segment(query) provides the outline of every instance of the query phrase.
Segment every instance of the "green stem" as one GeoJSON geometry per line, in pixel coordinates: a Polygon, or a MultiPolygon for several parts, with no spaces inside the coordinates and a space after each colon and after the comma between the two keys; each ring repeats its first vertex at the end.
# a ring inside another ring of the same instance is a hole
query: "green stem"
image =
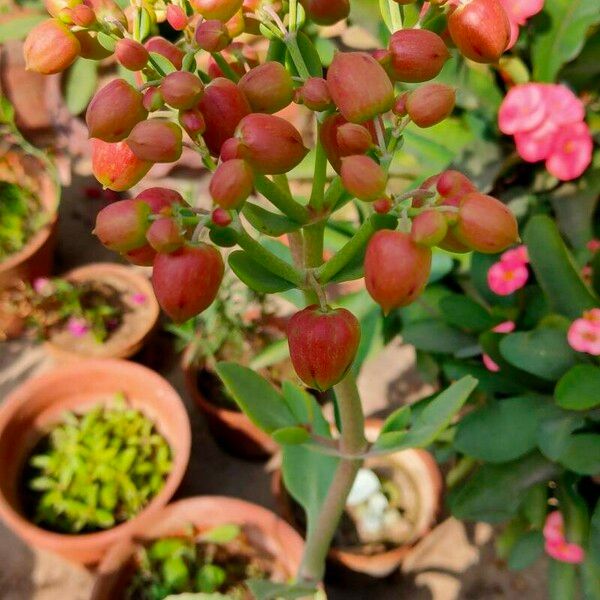
{"type": "MultiPolygon", "coordinates": [[[[316,583],[323,579],[327,554],[336,530],[345,509],[347,499],[358,471],[362,463],[362,459],[341,459],[315,525],[308,531],[303,558],[298,577],[300,581],[316,583]]],[[[340,449],[349,454],[359,454],[364,450],[367,444],[364,434],[364,416],[354,376],[350,371],[343,380],[334,388],[339,406],[342,427],[340,449]]]]}
{"type": "Polygon", "coordinates": [[[319,222],[309,225],[304,228],[304,265],[306,269],[310,268],[319,267],[323,262],[324,230],[325,224],[324,220],[319,222]]]}
{"type": "Polygon", "coordinates": [[[309,205],[317,212],[322,210],[324,203],[326,178],[327,176],[327,165],[328,163],[326,154],[318,133],[316,149],[314,176],[309,205]]]}
{"type": "Polygon", "coordinates": [[[339,176],[336,176],[332,181],[325,192],[323,206],[327,209],[331,211],[335,210],[344,196],[350,199],[350,195],[346,191],[339,176]]]}
{"type": "Polygon", "coordinates": [[[310,73],[302,56],[297,40],[296,33],[294,32],[290,32],[285,37],[284,41],[300,77],[305,80],[311,77],[310,73]]]}
{"type": "Polygon", "coordinates": [[[289,0],[289,31],[297,31],[297,0],[289,0]]]}
{"type": "Polygon", "coordinates": [[[307,223],[310,217],[308,210],[303,206],[294,200],[292,196],[286,192],[279,186],[263,175],[257,174],[254,181],[256,189],[284,214],[296,221],[300,223],[307,223]]]}
{"type": "Polygon", "coordinates": [[[237,242],[240,247],[248,252],[250,256],[274,274],[279,276],[285,279],[297,287],[302,288],[305,286],[305,278],[301,270],[291,265],[268,250],[249,235],[240,226],[237,231],[237,242]]]}
{"type": "Polygon", "coordinates": [[[214,52],[216,53],[211,53],[211,55],[217,64],[220,69],[226,77],[235,83],[239,81],[240,77],[232,68],[229,64],[223,57],[221,54],[214,52]]]}

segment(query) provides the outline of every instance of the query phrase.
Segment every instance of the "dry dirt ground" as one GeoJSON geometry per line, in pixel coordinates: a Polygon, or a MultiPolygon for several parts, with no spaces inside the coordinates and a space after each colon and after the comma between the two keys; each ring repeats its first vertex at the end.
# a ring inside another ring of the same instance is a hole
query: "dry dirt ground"
{"type": "MultiPolygon", "coordinates": [[[[464,525],[446,516],[425,540],[419,544],[405,562],[401,571],[384,581],[333,581],[327,588],[331,600],[357,600],[377,598],[383,600],[453,600],[457,599],[484,600],[541,600],[547,597],[544,584],[545,564],[541,562],[525,572],[511,573],[493,556],[493,530],[486,524],[464,525]]],[[[264,463],[250,463],[231,457],[219,449],[208,432],[203,419],[185,392],[176,357],[173,352],[163,352],[170,340],[161,334],[140,359],[166,376],[180,392],[187,404],[194,434],[194,446],[187,474],[177,496],[182,497],[201,494],[224,494],[237,496],[274,508],[274,503],[270,491],[270,476],[264,463]]],[[[83,600],[88,598],[93,574],[46,553],[40,553],[28,548],[0,523],[0,600],[83,600]]],[[[83,190],[91,181],[75,175],[74,182],[65,191],[62,205],[56,268],[57,274],[80,263],[102,260],[115,260],[89,234],[93,217],[102,201],[84,197],[83,190]]],[[[360,381],[368,414],[391,408],[390,398],[414,396],[423,390],[414,371],[414,355],[411,348],[395,342],[366,366],[360,381]]],[[[16,341],[0,344],[0,401],[22,380],[51,365],[42,348],[25,342],[16,341]]]]}

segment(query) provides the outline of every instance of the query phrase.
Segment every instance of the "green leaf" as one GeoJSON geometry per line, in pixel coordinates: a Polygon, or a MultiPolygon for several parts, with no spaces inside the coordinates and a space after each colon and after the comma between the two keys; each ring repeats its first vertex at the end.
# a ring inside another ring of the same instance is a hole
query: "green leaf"
{"type": "Polygon", "coordinates": [[[508,565],[511,570],[521,570],[526,568],[533,564],[542,554],[544,549],[544,537],[541,531],[530,531],[521,536],[515,543],[510,553],[508,560],[508,565]]]}
{"type": "Polygon", "coordinates": [[[101,31],[97,32],[97,40],[101,46],[110,52],[114,52],[116,46],[116,42],[114,38],[107,34],[101,31]]]}
{"type": "Polygon", "coordinates": [[[318,51],[309,37],[301,31],[299,31],[296,38],[299,49],[308,70],[312,77],[323,77],[323,71],[320,57],[318,51]]]}
{"type": "Polygon", "coordinates": [[[392,0],[379,0],[379,10],[384,23],[390,32],[393,33],[402,27],[402,20],[399,5],[392,0]]]}
{"type": "Polygon", "coordinates": [[[0,123],[9,124],[14,123],[14,119],[15,113],[14,108],[10,102],[5,96],[0,94],[0,123]]]}
{"type": "Polygon", "coordinates": [[[228,260],[230,266],[239,279],[252,289],[260,293],[266,293],[270,294],[285,291],[294,287],[294,285],[286,280],[274,274],[252,258],[246,251],[238,250],[230,254],[228,260]]]}
{"type": "Polygon", "coordinates": [[[65,101],[70,113],[76,117],[85,110],[96,90],[98,79],[96,61],[79,58],[70,68],[67,72],[65,87],[65,101]]]}
{"type": "Polygon", "coordinates": [[[546,0],[543,14],[535,20],[541,25],[536,30],[533,39],[532,49],[533,79],[537,81],[554,82],[557,74],[562,65],[575,58],[583,46],[588,28],[600,21],[600,5],[596,2],[591,2],[587,0],[546,0]]]}
{"type": "Polygon", "coordinates": [[[248,220],[253,227],[262,233],[274,237],[278,237],[284,234],[298,230],[301,225],[284,215],[277,214],[249,202],[246,202],[242,210],[243,214],[248,220]]]}
{"type": "Polygon", "coordinates": [[[588,410],[600,405],[600,367],[589,365],[577,365],[567,372],[559,381],[556,387],[555,393],[555,397],[557,405],[565,409],[576,410],[588,410]]]}
{"type": "Polygon", "coordinates": [[[596,562],[589,555],[580,567],[580,570],[582,581],[583,594],[584,600],[600,600],[600,563],[596,562]]]}
{"type": "Polygon", "coordinates": [[[268,433],[286,427],[296,425],[296,420],[281,395],[262,377],[250,369],[234,363],[221,362],[217,364],[216,370],[231,395],[244,413],[260,428],[268,433]]]}
{"type": "Polygon", "coordinates": [[[438,320],[430,319],[407,324],[402,330],[402,336],[405,343],[412,344],[419,350],[430,352],[449,354],[454,354],[463,349],[477,345],[477,340],[472,336],[446,324],[442,321],[438,320]]]}
{"type": "Polygon", "coordinates": [[[274,440],[281,445],[296,445],[305,443],[310,437],[310,433],[305,428],[296,426],[282,428],[275,431],[271,434],[274,440]]]}
{"type": "Polygon", "coordinates": [[[477,459],[493,463],[507,462],[518,458],[537,447],[537,431],[539,412],[548,403],[541,397],[516,397],[492,401],[485,406],[466,415],[458,425],[454,442],[455,448],[461,452],[477,459]]]}
{"type": "Polygon", "coordinates": [[[527,245],[532,267],[541,286],[551,306],[559,313],[571,319],[580,317],[583,312],[598,305],[598,301],[580,277],[579,270],[573,258],[561,238],[557,227],[550,217],[538,215],[531,218],[525,230],[524,240],[527,245]]]}
{"type": "Polygon", "coordinates": [[[544,327],[528,332],[518,332],[509,334],[500,341],[500,351],[503,358],[513,366],[544,379],[552,381],[560,378],[577,363],[578,359],[577,353],[570,347],[567,341],[566,334],[563,330],[549,327],[544,327]]]}
{"type": "Polygon", "coordinates": [[[385,421],[381,429],[382,434],[387,432],[396,431],[400,431],[404,429],[409,425],[411,417],[411,410],[410,406],[403,406],[391,413],[385,421]]]}
{"type": "Polygon", "coordinates": [[[577,574],[576,565],[557,561],[552,559],[549,561],[548,578],[548,600],[556,600],[577,599],[577,574]]]}
{"type": "Polygon", "coordinates": [[[204,542],[219,544],[226,544],[233,541],[240,536],[241,530],[239,526],[235,524],[224,524],[204,532],[200,535],[199,539],[204,542]]]}
{"type": "Polygon", "coordinates": [[[256,354],[248,366],[254,370],[262,369],[279,363],[289,358],[289,348],[287,339],[281,339],[272,343],[256,354]]]}
{"type": "Polygon", "coordinates": [[[204,564],[199,570],[195,577],[196,587],[204,593],[213,593],[221,587],[227,578],[227,574],[225,570],[217,565],[211,564],[204,564]]]}
{"type": "Polygon", "coordinates": [[[589,554],[598,565],[600,565],[600,500],[598,500],[591,518],[590,522],[589,545],[589,554]]]}
{"type": "Polygon", "coordinates": [[[158,67],[164,74],[168,74],[177,70],[175,66],[164,56],[155,52],[149,52],[150,60],[150,65],[154,68],[158,67]]]}
{"type": "Polygon", "coordinates": [[[481,332],[491,329],[497,322],[482,305],[467,296],[456,294],[452,294],[443,298],[440,302],[440,308],[443,314],[445,320],[449,325],[476,332],[481,332]]]}
{"type": "Polygon", "coordinates": [[[0,24],[0,44],[10,40],[17,40],[25,38],[29,31],[39,24],[48,19],[47,15],[35,14],[23,14],[25,15],[14,16],[6,20],[0,24]]]}
{"type": "Polygon", "coordinates": [[[531,486],[547,480],[557,474],[560,470],[558,466],[552,463],[536,451],[518,460],[501,464],[488,464],[483,466],[465,483],[451,492],[448,499],[450,508],[454,516],[460,519],[496,523],[504,521],[515,515],[521,503],[524,494],[531,486]]]}
{"type": "Polygon", "coordinates": [[[262,579],[250,579],[245,582],[252,595],[255,600],[276,600],[281,599],[292,600],[314,595],[317,591],[316,587],[306,584],[292,584],[278,583],[262,579]]]}

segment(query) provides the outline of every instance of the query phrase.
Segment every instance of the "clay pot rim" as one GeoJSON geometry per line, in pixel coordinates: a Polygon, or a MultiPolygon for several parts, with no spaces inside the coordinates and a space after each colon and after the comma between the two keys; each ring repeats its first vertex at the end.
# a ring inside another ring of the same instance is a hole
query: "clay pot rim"
{"type": "Polygon", "coordinates": [[[24,152],[15,150],[15,152],[34,159],[40,164],[41,168],[40,177],[49,182],[53,194],[49,194],[45,189],[41,189],[39,197],[44,210],[48,216],[48,220],[26,243],[20,250],[10,255],[5,259],[0,262],[0,273],[11,270],[31,257],[40,249],[52,234],[57,223],[61,188],[54,179],[50,176],[46,167],[37,157],[24,152]]]}
{"type": "MultiPolygon", "coordinates": [[[[67,272],[62,277],[67,280],[76,282],[95,281],[102,281],[105,274],[111,275],[126,282],[128,286],[144,294],[146,298],[146,305],[150,310],[148,318],[144,320],[147,325],[134,337],[124,338],[119,346],[115,348],[115,354],[112,358],[125,358],[131,355],[130,349],[134,351],[140,347],[144,340],[155,327],[160,316],[160,307],[154,293],[150,280],[143,274],[131,266],[108,262],[99,262],[82,265],[67,272]]],[[[61,355],[71,355],[75,353],[67,347],[54,343],[51,337],[44,342],[51,347],[51,351],[61,355]]],[[[76,358],[81,358],[78,354],[76,358]]]]}
{"type": "MultiPolygon", "coordinates": [[[[133,531],[151,515],[162,509],[177,490],[187,469],[191,448],[191,427],[184,404],[177,392],[168,381],[152,370],[134,362],[118,359],[92,359],[83,361],[77,364],[77,369],[81,371],[87,368],[114,370],[125,376],[127,371],[136,370],[144,373],[148,382],[161,391],[171,404],[171,410],[178,413],[179,427],[178,438],[181,446],[173,461],[173,466],[166,479],[163,487],[136,516],[109,529],[92,533],[66,534],[56,532],[39,527],[13,508],[13,507],[0,492],[0,517],[15,531],[26,532],[23,537],[29,539],[43,537],[53,545],[63,542],[83,545],[105,543],[115,541],[133,531]]],[[[0,436],[19,408],[27,403],[31,392],[44,383],[51,386],[53,380],[65,377],[73,377],[73,367],[66,364],[27,380],[7,396],[0,408],[0,436]]]]}

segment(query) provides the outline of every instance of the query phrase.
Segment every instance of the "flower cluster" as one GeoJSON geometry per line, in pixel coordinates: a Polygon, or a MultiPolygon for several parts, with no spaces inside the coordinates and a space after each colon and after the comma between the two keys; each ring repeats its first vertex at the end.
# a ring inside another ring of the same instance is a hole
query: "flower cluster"
{"type": "Polygon", "coordinates": [[[582,563],[585,558],[585,551],[581,546],[575,543],[571,543],[566,540],[564,529],[564,520],[561,511],[551,511],[547,516],[543,531],[545,542],[545,550],[547,554],[555,560],[567,563],[578,564],[582,563]]]}
{"type": "Polygon", "coordinates": [[[600,309],[594,308],[584,313],[582,317],[573,321],[568,331],[567,338],[570,346],[576,351],[587,353],[594,356],[600,356],[600,309]]]}
{"type": "Polygon", "coordinates": [[[526,83],[514,87],[509,91],[500,108],[498,119],[500,130],[507,135],[513,135],[519,155],[527,162],[534,162],[545,160],[547,170],[558,179],[566,181],[579,177],[591,163],[593,143],[589,128],[585,121],[585,106],[566,86],[559,84],[526,83]]]}
{"type": "Polygon", "coordinates": [[[526,284],[529,277],[529,272],[527,267],[529,259],[526,247],[522,245],[505,252],[501,255],[500,260],[491,266],[488,271],[487,278],[488,285],[493,293],[503,296],[509,295],[522,288],[526,284]]]}

